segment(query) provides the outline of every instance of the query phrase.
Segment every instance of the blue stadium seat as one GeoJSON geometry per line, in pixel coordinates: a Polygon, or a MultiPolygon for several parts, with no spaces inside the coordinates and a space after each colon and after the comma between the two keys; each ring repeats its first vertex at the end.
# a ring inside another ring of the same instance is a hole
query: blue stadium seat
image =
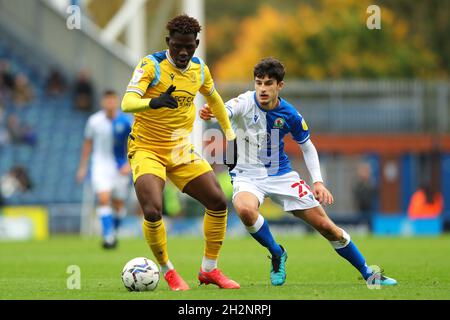
{"type": "Polygon", "coordinates": [[[4,40],[0,38],[0,59],[7,59],[10,63],[12,72],[17,73],[21,72],[28,76],[34,91],[35,99],[29,106],[17,112],[13,106],[7,105],[6,110],[18,113],[20,119],[31,126],[37,133],[37,145],[34,147],[26,145],[19,145],[2,147],[0,151],[0,175],[4,174],[15,165],[22,165],[27,168],[34,185],[34,189],[24,194],[14,196],[8,200],[8,204],[37,204],[60,203],[73,203],[81,201],[81,188],[76,184],[75,177],[78,164],[83,137],[84,127],[89,114],[74,110],[73,105],[72,94],[69,90],[62,96],[55,98],[45,97],[45,84],[46,74],[41,72],[38,63],[24,55],[19,54],[4,40]]]}

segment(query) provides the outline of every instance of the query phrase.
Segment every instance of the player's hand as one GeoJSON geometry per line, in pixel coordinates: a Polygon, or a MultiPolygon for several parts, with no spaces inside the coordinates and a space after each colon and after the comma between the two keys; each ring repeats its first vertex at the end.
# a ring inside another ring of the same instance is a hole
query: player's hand
{"type": "Polygon", "coordinates": [[[77,173],[76,177],[77,183],[82,183],[84,180],[87,174],[87,168],[83,167],[80,167],[77,172],[77,173]]]}
{"type": "Polygon", "coordinates": [[[205,104],[202,108],[199,113],[199,115],[201,119],[206,121],[210,120],[215,117],[214,116],[208,104],[205,104]]]}
{"type": "Polygon", "coordinates": [[[313,186],[313,192],[314,196],[319,203],[323,205],[329,205],[333,204],[334,200],[332,195],[330,191],[326,188],[322,182],[315,182],[313,186]]]}
{"type": "Polygon", "coordinates": [[[120,171],[120,175],[125,176],[129,175],[131,172],[131,167],[129,163],[127,163],[121,167],[119,173],[120,171]]]}
{"type": "Polygon", "coordinates": [[[151,109],[157,109],[165,107],[172,109],[174,109],[178,108],[178,103],[176,99],[172,96],[170,95],[176,90],[176,86],[171,85],[167,90],[158,97],[154,98],[151,99],[149,105],[151,109]]]}

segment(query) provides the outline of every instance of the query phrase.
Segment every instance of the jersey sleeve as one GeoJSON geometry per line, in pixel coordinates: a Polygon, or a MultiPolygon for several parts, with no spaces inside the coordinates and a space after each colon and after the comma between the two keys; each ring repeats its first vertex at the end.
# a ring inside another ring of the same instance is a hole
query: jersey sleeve
{"type": "Polygon", "coordinates": [[[84,138],[90,140],[94,139],[93,138],[94,132],[94,127],[92,118],[93,117],[89,118],[86,124],[84,134],[84,138]]]}
{"type": "Polygon", "coordinates": [[[132,78],[129,83],[126,92],[133,92],[143,96],[147,90],[148,87],[155,77],[155,67],[154,62],[147,58],[143,58],[136,67],[133,73],[132,78]]]}
{"type": "Polygon", "coordinates": [[[211,96],[215,89],[213,80],[209,69],[207,65],[204,65],[203,69],[201,72],[203,73],[202,77],[203,79],[203,83],[199,90],[200,93],[204,96],[211,96]]]}
{"type": "Polygon", "coordinates": [[[248,104],[247,98],[245,94],[241,94],[236,98],[234,98],[226,102],[225,105],[226,108],[230,119],[238,117],[244,113],[244,111],[248,104]]]}
{"type": "Polygon", "coordinates": [[[293,122],[291,125],[291,133],[294,139],[297,143],[302,144],[309,140],[310,136],[310,134],[308,126],[304,118],[298,113],[296,113],[293,117],[293,122]]]}

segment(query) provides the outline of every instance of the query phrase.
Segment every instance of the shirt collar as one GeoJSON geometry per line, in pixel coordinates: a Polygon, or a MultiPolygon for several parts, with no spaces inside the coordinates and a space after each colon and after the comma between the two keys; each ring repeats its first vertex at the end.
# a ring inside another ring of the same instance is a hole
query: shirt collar
{"type": "Polygon", "coordinates": [[[190,60],[186,68],[185,69],[181,69],[177,67],[175,63],[171,57],[169,53],[169,50],[166,50],[166,55],[167,59],[172,66],[179,70],[183,73],[187,71],[190,67],[191,66],[191,62],[190,60]]]}

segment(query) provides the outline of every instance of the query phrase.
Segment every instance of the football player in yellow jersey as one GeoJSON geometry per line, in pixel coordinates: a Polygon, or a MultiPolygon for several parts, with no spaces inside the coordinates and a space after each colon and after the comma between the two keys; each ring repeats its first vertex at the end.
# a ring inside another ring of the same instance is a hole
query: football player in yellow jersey
{"type": "Polygon", "coordinates": [[[196,114],[194,98],[198,91],[204,95],[228,140],[234,140],[235,136],[228,118],[223,101],[216,90],[209,70],[202,60],[193,56],[199,43],[197,36],[201,29],[197,20],[186,15],[179,15],[167,23],[169,34],[166,38],[168,50],[152,54],[142,59],[135,70],[122,103],[122,111],[135,113],[135,119],[128,143],[128,155],[132,169],[136,193],[144,214],[143,230],[146,240],[159,264],[166,280],[171,290],[188,290],[189,287],[176,271],[168,256],[166,231],[162,217],[162,197],[166,176],[183,192],[196,199],[206,207],[204,218],[204,227],[205,249],[201,267],[198,277],[201,283],[212,283],[222,288],[239,289],[239,284],[225,276],[217,267],[217,261],[220,249],[225,236],[227,217],[227,202],[209,163],[196,153],[189,140],[196,114]]]}

